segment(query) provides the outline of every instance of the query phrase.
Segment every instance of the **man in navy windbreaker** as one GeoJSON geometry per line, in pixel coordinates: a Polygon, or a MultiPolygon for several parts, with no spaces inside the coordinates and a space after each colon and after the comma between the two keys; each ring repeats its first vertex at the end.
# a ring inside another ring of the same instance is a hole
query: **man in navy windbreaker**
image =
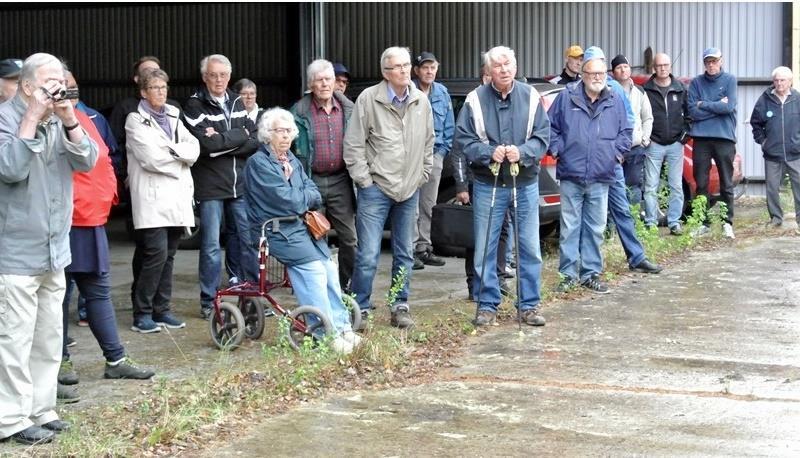
{"type": "Polygon", "coordinates": [[[574,286],[578,281],[585,287],[599,293],[608,293],[608,286],[600,280],[603,264],[601,246],[606,223],[609,186],[616,181],[616,168],[631,146],[632,130],[622,97],[606,85],[606,65],[603,51],[593,46],[585,51],[580,83],[570,85],[559,94],[548,113],[551,120],[550,152],[558,158],[557,177],[560,181],[561,200],[560,247],[559,271],[562,278],[557,290],[564,291],[574,286]]]}
{"type": "MultiPolygon", "coordinates": [[[[750,119],[755,142],[761,145],[765,164],[765,173],[767,204],[771,226],[782,226],[783,214],[780,203],[780,183],[785,173],[789,173],[794,200],[795,218],[800,223],[800,93],[792,88],[793,75],[789,67],[781,66],[772,71],[773,85],[762,94],[756,103],[750,119]]],[[[795,230],[800,234],[800,228],[795,230]]]]}
{"type": "MultiPolygon", "coordinates": [[[[722,70],[723,61],[721,52],[718,48],[710,47],[703,51],[704,73],[694,78],[689,86],[687,104],[692,123],[689,135],[694,139],[693,150],[693,173],[696,184],[696,195],[709,198],[708,185],[711,162],[713,158],[719,172],[721,200],[727,205],[727,213],[724,218],[723,230],[726,237],[733,239],[734,233],[732,228],[734,211],[733,206],[733,164],[735,153],[736,133],[737,80],[735,76],[722,70]]],[[[700,227],[697,236],[707,232],[710,221],[707,217],[704,226],[700,227]]]]}

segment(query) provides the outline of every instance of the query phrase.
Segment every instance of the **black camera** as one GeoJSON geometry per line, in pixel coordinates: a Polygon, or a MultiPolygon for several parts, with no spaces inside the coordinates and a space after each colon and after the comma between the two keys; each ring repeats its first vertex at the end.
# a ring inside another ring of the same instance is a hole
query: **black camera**
{"type": "Polygon", "coordinates": [[[62,88],[53,93],[50,92],[43,88],[42,88],[53,101],[57,102],[63,100],[75,99],[76,101],[79,97],[79,88],[62,88]]]}

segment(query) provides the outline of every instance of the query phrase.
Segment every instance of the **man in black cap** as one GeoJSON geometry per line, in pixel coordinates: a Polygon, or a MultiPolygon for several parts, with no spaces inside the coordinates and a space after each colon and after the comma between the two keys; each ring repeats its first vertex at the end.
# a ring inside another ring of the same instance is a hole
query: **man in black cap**
{"type": "Polygon", "coordinates": [[[17,91],[19,77],[22,66],[22,60],[13,58],[1,60],[0,63],[0,103],[4,102],[14,97],[17,91]]]}
{"type": "Polygon", "coordinates": [[[343,64],[339,63],[334,63],[333,65],[335,77],[334,90],[345,94],[350,80],[350,74],[347,68],[343,64]]]}
{"type": "Polygon", "coordinates": [[[423,52],[414,57],[414,64],[415,84],[427,96],[432,108],[435,135],[433,167],[428,180],[420,189],[417,223],[415,227],[415,256],[414,269],[423,269],[425,265],[442,266],[446,263],[442,258],[435,256],[432,251],[431,232],[432,207],[436,204],[443,163],[452,146],[455,123],[451,99],[445,86],[435,81],[438,70],[439,63],[434,54],[427,52],[423,52]]]}

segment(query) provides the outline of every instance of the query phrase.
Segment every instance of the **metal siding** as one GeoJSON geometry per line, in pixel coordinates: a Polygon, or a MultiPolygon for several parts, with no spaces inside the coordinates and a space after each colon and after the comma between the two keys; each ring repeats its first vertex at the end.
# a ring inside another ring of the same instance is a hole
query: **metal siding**
{"type": "Polygon", "coordinates": [[[214,53],[225,54],[232,62],[234,72],[231,83],[243,77],[253,79],[259,86],[259,101],[262,105],[287,104],[293,96],[286,87],[294,88],[294,79],[289,76],[296,74],[289,48],[297,29],[286,27],[295,5],[277,4],[232,4],[162,5],[157,4],[114,6],[17,9],[3,8],[0,13],[4,29],[4,54],[23,58],[35,52],[45,51],[66,58],[81,87],[82,98],[89,104],[100,109],[111,106],[119,99],[129,96],[132,91],[130,77],[132,63],[140,56],[149,54],[158,56],[170,77],[170,98],[186,99],[201,82],[198,63],[203,56],[214,53]],[[40,30],[61,30],[65,24],[79,24],[66,34],[44,34],[40,30]]]}
{"type": "MultiPolygon", "coordinates": [[[[381,78],[377,62],[382,50],[391,45],[410,46],[413,52],[429,50],[441,59],[440,78],[477,78],[481,52],[503,43],[516,51],[520,76],[538,76],[558,74],[563,66],[563,50],[572,44],[601,46],[609,60],[619,53],[626,54],[634,67],[644,65],[644,50],[650,46],[654,52],[667,52],[674,60],[673,68],[676,75],[692,76],[703,72],[701,51],[709,46],[719,46],[724,54],[725,69],[740,78],[768,79],[772,69],[783,63],[783,7],[781,3],[599,3],[327,3],[328,56],[347,64],[355,80],[373,80],[381,78]]],[[[760,86],[740,86],[738,93],[737,147],[744,160],[745,176],[759,178],[764,175],[760,151],[753,140],[747,119],[758,96],[764,89],[760,86]]]]}

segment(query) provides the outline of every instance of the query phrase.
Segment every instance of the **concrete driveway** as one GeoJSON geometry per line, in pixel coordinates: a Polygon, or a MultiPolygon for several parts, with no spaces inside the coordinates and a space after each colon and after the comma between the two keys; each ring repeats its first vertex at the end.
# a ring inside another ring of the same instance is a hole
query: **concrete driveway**
{"type": "Polygon", "coordinates": [[[550,456],[800,456],[800,263],[796,236],[756,241],[741,240],[715,252],[696,253],[659,275],[629,277],[618,283],[611,293],[558,302],[545,308],[548,324],[543,328],[526,328],[520,337],[515,323],[504,324],[469,340],[467,352],[432,383],[386,391],[339,395],[304,406],[254,426],[251,434],[219,450],[209,451],[208,456],[550,456]]]}

